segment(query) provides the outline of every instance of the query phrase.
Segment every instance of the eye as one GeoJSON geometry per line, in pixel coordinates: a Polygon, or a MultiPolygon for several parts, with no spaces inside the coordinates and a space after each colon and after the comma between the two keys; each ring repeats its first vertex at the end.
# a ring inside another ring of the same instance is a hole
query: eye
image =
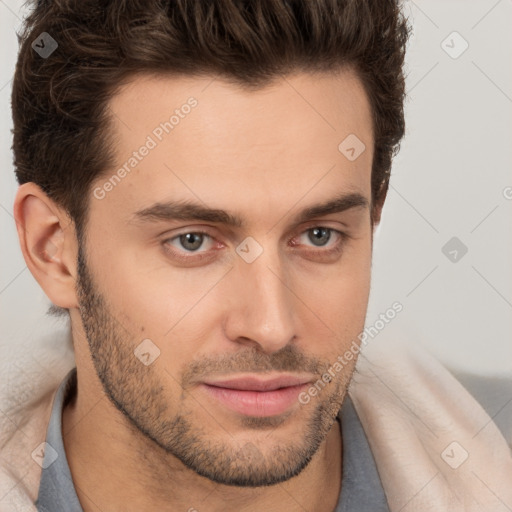
{"type": "Polygon", "coordinates": [[[321,227],[314,227],[306,231],[307,237],[315,246],[323,246],[328,243],[331,238],[332,229],[321,227]]]}
{"type": "Polygon", "coordinates": [[[336,236],[334,238],[335,242],[330,244],[331,246],[338,247],[343,241],[345,237],[345,234],[339,231],[334,229],[321,226],[317,226],[310,228],[301,234],[298,238],[300,239],[306,237],[307,241],[311,242],[315,247],[326,247],[333,238],[333,232],[336,236]]]}
{"type": "Polygon", "coordinates": [[[205,251],[198,251],[204,243],[205,239],[209,239],[211,244],[212,237],[208,233],[201,231],[195,231],[193,232],[188,232],[180,234],[176,236],[165,241],[166,244],[171,245],[178,249],[185,250],[185,252],[191,252],[196,253],[205,251]]]}

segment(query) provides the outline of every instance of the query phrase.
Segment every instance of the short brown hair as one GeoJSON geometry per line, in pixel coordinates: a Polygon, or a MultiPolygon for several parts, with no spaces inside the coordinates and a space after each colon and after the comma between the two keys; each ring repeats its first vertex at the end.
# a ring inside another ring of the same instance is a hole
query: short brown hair
{"type": "Polygon", "coordinates": [[[405,49],[410,29],[397,0],[39,0],[32,8],[19,35],[20,47],[12,93],[14,165],[19,183],[33,181],[70,214],[79,235],[85,219],[91,182],[112,167],[112,143],[108,136],[109,126],[108,102],[122,83],[140,73],[154,73],[199,75],[214,74],[251,89],[261,87],[285,73],[296,71],[334,71],[345,66],[353,68],[364,85],[372,110],[375,141],[372,169],[372,204],[383,200],[387,191],[392,158],[397,151],[405,128],[403,106],[405,95],[403,68],[405,49]],[[48,58],[41,57],[32,46],[44,32],[49,34],[59,45],[48,58]]]}

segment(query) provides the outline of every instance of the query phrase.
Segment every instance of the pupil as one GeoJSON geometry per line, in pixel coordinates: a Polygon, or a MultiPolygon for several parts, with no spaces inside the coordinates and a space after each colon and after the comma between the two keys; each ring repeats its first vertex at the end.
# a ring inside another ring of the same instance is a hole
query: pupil
{"type": "Polygon", "coordinates": [[[314,239],[313,237],[312,239],[310,235],[310,240],[316,245],[323,245],[329,241],[330,237],[330,233],[329,229],[325,228],[315,228],[311,230],[314,235],[314,239]],[[316,243],[319,242],[321,243],[316,243]]]}

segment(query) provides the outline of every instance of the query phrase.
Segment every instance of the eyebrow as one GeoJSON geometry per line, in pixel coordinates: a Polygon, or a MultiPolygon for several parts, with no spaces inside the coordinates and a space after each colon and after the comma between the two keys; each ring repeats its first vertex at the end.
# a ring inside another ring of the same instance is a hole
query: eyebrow
{"type": "MultiPolygon", "coordinates": [[[[133,216],[135,220],[145,222],[181,220],[189,220],[217,223],[236,228],[245,228],[245,223],[240,216],[221,209],[212,209],[200,204],[189,201],[168,201],[158,203],[138,211],[133,216]]],[[[295,223],[302,223],[320,216],[339,213],[356,208],[369,208],[369,202],[362,194],[353,192],[342,194],[324,202],[309,207],[299,212],[294,218],[295,223]]]]}

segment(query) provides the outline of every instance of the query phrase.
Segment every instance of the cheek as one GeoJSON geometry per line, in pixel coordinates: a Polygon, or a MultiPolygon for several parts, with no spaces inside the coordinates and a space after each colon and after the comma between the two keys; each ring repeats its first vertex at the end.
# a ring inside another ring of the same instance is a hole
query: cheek
{"type": "Polygon", "coordinates": [[[207,291],[214,286],[225,270],[212,268],[209,272],[195,269],[180,269],[174,268],[159,259],[149,257],[144,260],[141,254],[134,250],[125,249],[114,263],[107,261],[108,251],[104,251],[105,262],[97,272],[98,287],[103,296],[108,298],[109,308],[120,326],[120,332],[125,338],[125,342],[133,344],[129,351],[137,350],[156,354],[154,369],[162,366],[173,376],[177,378],[180,366],[193,358],[199,347],[208,334],[212,335],[212,314],[216,312],[207,310],[208,301],[202,299],[207,291]]]}
{"type": "Polygon", "coordinates": [[[314,312],[321,318],[326,327],[326,332],[330,332],[335,338],[331,338],[331,349],[339,352],[343,346],[351,343],[363,330],[367,309],[370,290],[371,270],[371,239],[367,238],[353,245],[342,257],[339,264],[332,266],[321,275],[313,279],[303,273],[303,281],[301,287],[301,295],[314,312]]]}
{"type": "Polygon", "coordinates": [[[362,330],[366,314],[370,285],[368,272],[363,272],[359,275],[355,272],[348,276],[334,277],[313,293],[312,287],[308,287],[307,301],[327,326],[331,332],[344,337],[356,335],[362,330]]]}
{"type": "Polygon", "coordinates": [[[357,311],[366,306],[370,287],[371,269],[371,239],[370,235],[361,237],[348,243],[338,262],[327,266],[318,273],[318,285],[314,286],[314,280],[313,276],[305,278],[310,281],[306,289],[319,291],[318,299],[326,305],[328,311],[337,309],[339,313],[345,310],[357,311]]]}

